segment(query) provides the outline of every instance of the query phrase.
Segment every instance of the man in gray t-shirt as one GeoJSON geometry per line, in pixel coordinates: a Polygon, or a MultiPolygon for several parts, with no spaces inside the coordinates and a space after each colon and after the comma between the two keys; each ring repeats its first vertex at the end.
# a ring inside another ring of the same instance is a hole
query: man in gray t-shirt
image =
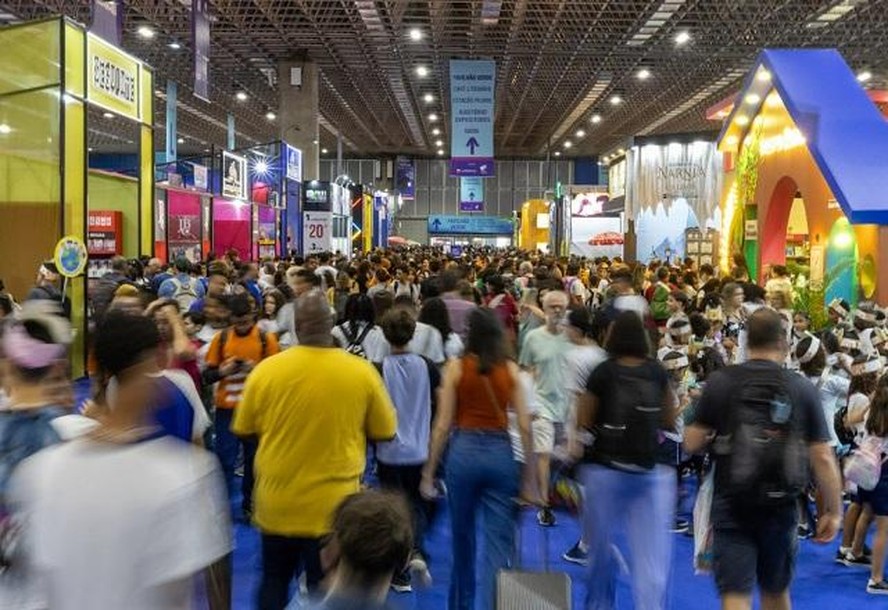
{"type": "Polygon", "coordinates": [[[540,485],[540,496],[544,505],[537,516],[541,525],[550,526],[555,524],[554,515],[547,505],[551,457],[556,445],[564,442],[564,426],[568,413],[570,397],[567,380],[568,360],[572,346],[563,329],[563,320],[569,301],[567,295],[561,291],[550,291],[543,298],[543,309],[546,320],[545,325],[528,333],[520,354],[520,366],[533,374],[536,400],[540,410],[533,421],[534,451],[536,455],[540,485]]]}

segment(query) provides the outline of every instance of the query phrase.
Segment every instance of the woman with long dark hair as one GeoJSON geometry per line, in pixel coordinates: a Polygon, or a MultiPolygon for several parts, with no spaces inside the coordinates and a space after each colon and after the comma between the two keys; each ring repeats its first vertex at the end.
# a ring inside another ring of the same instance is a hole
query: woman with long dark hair
{"type": "Polygon", "coordinates": [[[389,348],[382,331],[375,323],[376,316],[371,298],[364,294],[354,294],[349,296],[345,304],[343,322],[333,328],[332,333],[334,339],[340,347],[361,356],[374,363],[380,363],[388,353],[389,348]]]}
{"type": "MultiPolygon", "coordinates": [[[[518,507],[515,501],[521,487],[519,468],[513,457],[508,429],[508,409],[513,409],[517,416],[525,456],[531,454],[530,421],[517,365],[507,359],[502,325],[491,311],[477,308],[469,314],[466,353],[461,359],[450,361],[444,370],[438,409],[434,423],[429,458],[423,470],[421,490],[429,499],[436,495],[433,479],[445,446],[449,444],[446,466],[446,478],[452,525],[453,566],[448,607],[452,610],[469,610],[475,608],[476,588],[475,550],[476,546],[476,519],[479,513],[483,516],[485,541],[481,572],[480,608],[493,608],[495,578],[498,571],[509,566],[513,553],[518,507]]],[[[524,476],[533,477],[533,468],[526,468],[524,476]]],[[[525,489],[536,489],[532,481],[525,489]]]]}
{"type": "Polygon", "coordinates": [[[429,325],[438,330],[441,335],[444,342],[444,350],[447,358],[458,358],[463,355],[464,347],[463,343],[458,334],[453,331],[450,322],[449,315],[445,302],[439,297],[434,297],[424,301],[418,317],[418,321],[429,325]]]}

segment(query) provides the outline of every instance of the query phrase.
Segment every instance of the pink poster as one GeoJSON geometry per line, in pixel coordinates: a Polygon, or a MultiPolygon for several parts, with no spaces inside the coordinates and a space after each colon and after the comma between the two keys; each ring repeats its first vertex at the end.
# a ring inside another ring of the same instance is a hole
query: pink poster
{"type": "Polygon", "coordinates": [[[240,260],[251,260],[251,219],[252,205],[216,198],[213,202],[213,250],[217,257],[223,257],[227,251],[232,249],[237,250],[240,260]]]}
{"type": "Polygon", "coordinates": [[[180,256],[184,256],[193,262],[201,261],[201,207],[199,195],[195,195],[169,190],[168,195],[169,222],[167,229],[170,258],[171,262],[180,256]]]}

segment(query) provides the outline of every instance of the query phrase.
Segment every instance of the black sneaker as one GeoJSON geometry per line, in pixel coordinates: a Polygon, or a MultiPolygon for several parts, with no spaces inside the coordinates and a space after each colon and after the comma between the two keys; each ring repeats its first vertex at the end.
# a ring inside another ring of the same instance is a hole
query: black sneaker
{"type": "Polygon", "coordinates": [[[564,553],[562,557],[565,561],[584,566],[588,565],[588,551],[584,549],[581,541],[578,541],[572,548],[564,553]]]}
{"type": "Polygon", "coordinates": [[[538,522],[540,526],[549,527],[555,526],[557,522],[553,511],[549,507],[545,507],[538,510],[537,516],[538,522]]]}
{"type": "Polygon", "coordinates": [[[391,587],[396,593],[407,593],[412,592],[411,578],[408,571],[403,573],[397,574],[392,578],[391,587]]]}
{"type": "Polygon", "coordinates": [[[856,558],[852,553],[848,552],[840,562],[847,567],[855,567],[867,569],[871,569],[871,558],[862,555],[856,558]]]}
{"type": "Polygon", "coordinates": [[[841,548],[837,550],[834,562],[841,564],[844,564],[845,554],[846,556],[846,551],[841,548]]]}
{"type": "Polygon", "coordinates": [[[872,549],[865,544],[863,546],[863,555],[866,557],[872,557],[872,549]]]}
{"type": "Polygon", "coordinates": [[[882,581],[876,582],[871,579],[868,581],[867,590],[866,588],[867,593],[875,595],[888,595],[888,583],[882,581]]]}
{"type": "Polygon", "coordinates": [[[673,533],[686,533],[689,529],[689,522],[684,519],[676,518],[672,527],[670,530],[673,533]]]}
{"type": "Polygon", "coordinates": [[[811,529],[805,526],[797,526],[797,535],[798,539],[803,540],[811,538],[814,535],[811,529]]]}

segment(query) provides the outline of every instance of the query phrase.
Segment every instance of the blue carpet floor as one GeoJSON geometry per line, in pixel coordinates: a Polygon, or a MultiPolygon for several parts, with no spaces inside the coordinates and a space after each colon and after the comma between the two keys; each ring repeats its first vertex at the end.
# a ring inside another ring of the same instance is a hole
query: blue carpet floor
{"type": "MultiPolygon", "coordinates": [[[[801,545],[796,577],[792,589],[792,597],[795,608],[803,610],[837,610],[841,608],[888,608],[888,599],[867,595],[865,589],[869,572],[842,566],[833,562],[838,542],[825,547],[806,540],[801,545]]],[[[400,610],[445,610],[451,562],[449,558],[450,540],[448,515],[441,513],[428,537],[428,547],[434,559],[430,567],[434,580],[430,589],[418,589],[408,594],[392,594],[390,598],[393,605],[400,610]]],[[[677,610],[718,608],[718,600],[711,576],[694,576],[692,563],[693,539],[683,535],[675,535],[668,608],[677,610]]],[[[234,564],[234,608],[238,610],[252,610],[260,566],[259,537],[254,529],[239,524],[235,529],[236,545],[234,564]]],[[[576,521],[562,512],[557,525],[550,530],[549,564],[551,570],[569,573],[573,583],[574,609],[583,609],[585,569],[563,561],[561,554],[576,542],[579,531],[576,521]]],[[[544,538],[532,512],[526,512],[522,518],[522,544],[525,567],[531,570],[542,571],[544,538]]],[[[618,585],[618,609],[633,608],[629,579],[623,575],[618,585]]]]}

